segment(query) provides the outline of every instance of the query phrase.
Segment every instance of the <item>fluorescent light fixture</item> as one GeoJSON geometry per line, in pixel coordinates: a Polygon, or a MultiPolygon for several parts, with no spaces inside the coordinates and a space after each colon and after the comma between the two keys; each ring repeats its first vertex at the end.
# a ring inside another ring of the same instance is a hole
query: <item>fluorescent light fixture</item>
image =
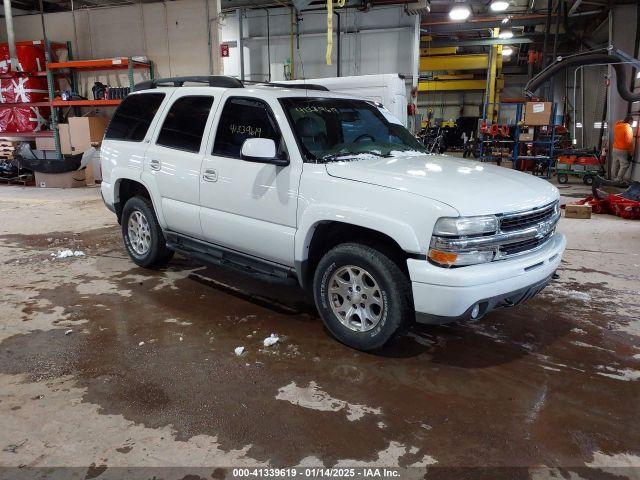
{"type": "Polygon", "coordinates": [[[470,7],[465,3],[455,3],[449,13],[450,19],[455,20],[465,20],[470,16],[471,12],[470,7]]]}
{"type": "Polygon", "coordinates": [[[509,6],[509,2],[504,0],[494,0],[490,5],[490,9],[495,12],[502,12],[508,9],[509,6]]]}
{"type": "Polygon", "coordinates": [[[581,128],[583,127],[582,123],[578,122],[576,124],[576,128],[581,128]]]}
{"type": "Polygon", "coordinates": [[[577,145],[577,140],[575,137],[572,141],[573,146],[574,145],[577,145]]]}
{"type": "Polygon", "coordinates": [[[513,48],[512,48],[508,46],[504,46],[502,50],[502,55],[505,56],[511,56],[513,53],[513,48]]]}
{"type": "Polygon", "coordinates": [[[640,71],[636,74],[636,78],[640,78],[640,71]]]}
{"type": "Polygon", "coordinates": [[[514,36],[512,31],[510,30],[503,30],[505,31],[500,31],[498,37],[501,39],[510,39],[514,36]]]}
{"type": "Polygon", "coordinates": [[[502,25],[503,24],[505,24],[509,23],[510,19],[509,17],[506,17],[501,20],[502,25]]]}
{"type": "Polygon", "coordinates": [[[638,122],[637,120],[633,120],[632,125],[631,124],[632,128],[636,128],[638,126],[638,122]]]}

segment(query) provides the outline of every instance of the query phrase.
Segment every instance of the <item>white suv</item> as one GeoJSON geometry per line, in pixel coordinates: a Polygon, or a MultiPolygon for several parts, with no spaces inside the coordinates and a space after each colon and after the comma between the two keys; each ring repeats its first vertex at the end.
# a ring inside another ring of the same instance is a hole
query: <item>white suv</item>
{"type": "Polygon", "coordinates": [[[182,77],[145,82],[123,101],[111,121],[102,144],[103,198],[122,226],[124,244],[133,261],[142,267],[164,266],[175,251],[209,263],[234,266],[246,272],[274,279],[296,279],[303,288],[312,289],[319,313],[331,333],[344,344],[363,350],[376,349],[405,330],[413,321],[440,323],[479,318],[494,309],[518,304],[541,291],[555,273],[566,245],[565,237],[554,229],[559,218],[558,190],[543,179],[508,169],[452,157],[425,154],[423,146],[380,104],[333,93],[320,86],[262,84],[247,86],[230,77],[182,77]],[[191,81],[205,86],[184,86],[191,81]]]}

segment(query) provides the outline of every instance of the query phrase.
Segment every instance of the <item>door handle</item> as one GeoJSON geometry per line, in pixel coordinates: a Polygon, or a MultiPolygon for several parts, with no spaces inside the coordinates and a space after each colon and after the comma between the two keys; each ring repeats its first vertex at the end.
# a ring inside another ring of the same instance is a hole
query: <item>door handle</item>
{"type": "Polygon", "coordinates": [[[203,178],[205,181],[212,182],[216,182],[218,178],[218,175],[216,170],[212,169],[205,169],[203,174],[203,178]]]}
{"type": "Polygon", "coordinates": [[[149,167],[153,170],[159,171],[161,168],[161,163],[159,160],[155,159],[151,159],[149,162],[149,167]]]}

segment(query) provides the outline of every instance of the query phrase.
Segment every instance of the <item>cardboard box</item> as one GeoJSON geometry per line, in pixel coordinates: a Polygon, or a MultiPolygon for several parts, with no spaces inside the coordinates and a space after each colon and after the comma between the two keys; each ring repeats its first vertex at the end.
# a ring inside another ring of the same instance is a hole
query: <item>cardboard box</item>
{"type": "Polygon", "coordinates": [[[530,129],[524,130],[520,133],[519,140],[522,141],[533,141],[534,139],[534,129],[532,128],[528,128],[530,129]]]}
{"type": "Polygon", "coordinates": [[[549,125],[551,122],[551,118],[552,102],[527,102],[525,108],[525,114],[524,121],[527,126],[549,125]]]}
{"type": "Polygon", "coordinates": [[[58,124],[59,133],[61,150],[62,154],[68,155],[74,153],[72,149],[70,134],[70,129],[68,124],[64,124],[60,123],[62,124],[58,124]]]}
{"type": "Polygon", "coordinates": [[[37,187],[42,188],[73,188],[86,186],[85,175],[85,170],[76,170],[68,172],[53,174],[47,173],[35,172],[35,182],[37,187]]]}
{"type": "Polygon", "coordinates": [[[72,150],[74,154],[82,153],[89,149],[93,144],[97,144],[101,142],[109,120],[105,117],[89,116],[84,117],[71,117],[68,119],[71,144],[72,150]]]}
{"type": "Polygon", "coordinates": [[[53,137],[36,137],[36,150],[50,151],[55,150],[54,140],[53,137]]]}
{"type": "Polygon", "coordinates": [[[568,218],[587,219],[591,218],[592,210],[591,206],[587,205],[566,205],[565,210],[565,217],[568,218]]]}

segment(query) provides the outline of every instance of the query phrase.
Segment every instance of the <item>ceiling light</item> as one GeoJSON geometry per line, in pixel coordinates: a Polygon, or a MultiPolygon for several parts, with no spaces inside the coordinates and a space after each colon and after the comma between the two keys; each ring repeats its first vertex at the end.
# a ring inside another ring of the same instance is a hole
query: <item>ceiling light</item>
{"type": "Polygon", "coordinates": [[[463,20],[467,19],[470,15],[471,11],[469,7],[466,3],[456,3],[452,8],[449,13],[449,17],[453,20],[463,20]]]}
{"type": "Polygon", "coordinates": [[[513,48],[508,46],[504,46],[502,50],[502,55],[505,56],[511,56],[513,53],[513,48]]]}
{"type": "Polygon", "coordinates": [[[509,2],[504,0],[494,0],[490,5],[490,9],[495,12],[501,12],[507,10],[509,6],[509,2]]]}
{"type": "Polygon", "coordinates": [[[509,17],[506,17],[501,20],[502,25],[503,24],[505,24],[509,23],[510,19],[509,17]]]}
{"type": "Polygon", "coordinates": [[[512,31],[510,30],[503,30],[505,31],[500,31],[498,37],[501,39],[510,39],[514,36],[512,31]]]}

